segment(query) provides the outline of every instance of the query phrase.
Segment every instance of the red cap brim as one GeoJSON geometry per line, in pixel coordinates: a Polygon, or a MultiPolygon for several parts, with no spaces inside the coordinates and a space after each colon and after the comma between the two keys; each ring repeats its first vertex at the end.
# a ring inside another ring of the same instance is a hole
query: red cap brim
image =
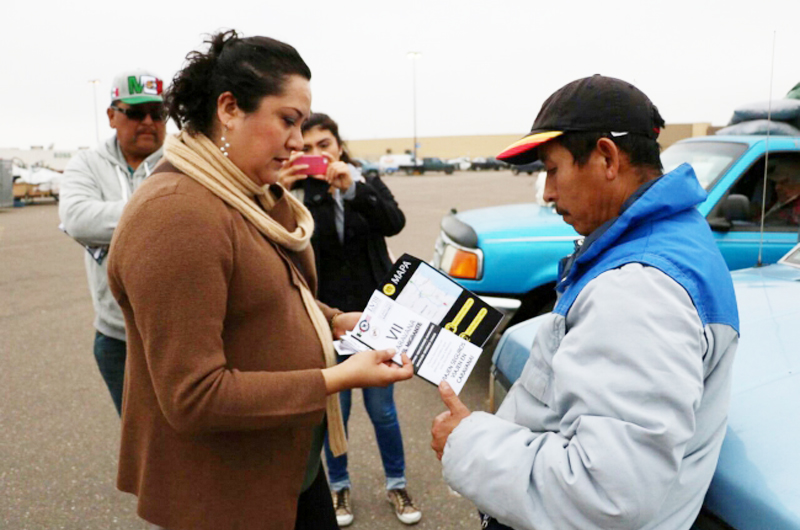
{"type": "Polygon", "coordinates": [[[524,156],[529,152],[542,144],[547,142],[563,134],[563,131],[546,131],[531,134],[517,141],[509,146],[496,156],[496,158],[512,164],[523,164],[533,161],[531,156],[524,156]]]}

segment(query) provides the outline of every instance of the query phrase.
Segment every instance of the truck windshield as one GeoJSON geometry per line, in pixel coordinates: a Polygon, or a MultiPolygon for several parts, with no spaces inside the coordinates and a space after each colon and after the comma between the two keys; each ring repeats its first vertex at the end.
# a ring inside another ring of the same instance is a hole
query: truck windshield
{"type": "Polygon", "coordinates": [[[673,144],[661,154],[661,158],[665,173],[671,171],[683,163],[687,163],[692,166],[701,185],[707,190],[747,148],[747,144],[728,142],[688,142],[673,144]]]}

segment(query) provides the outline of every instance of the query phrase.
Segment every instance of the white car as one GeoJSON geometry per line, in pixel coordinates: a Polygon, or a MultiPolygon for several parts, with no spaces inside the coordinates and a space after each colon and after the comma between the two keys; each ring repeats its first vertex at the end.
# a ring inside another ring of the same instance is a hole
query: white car
{"type": "Polygon", "coordinates": [[[400,166],[407,165],[414,165],[414,159],[412,155],[408,154],[387,154],[380,157],[378,165],[381,174],[390,174],[396,172],[400,166]]]}
{"type": "Polygon", "coordinates": [[[456,170],[457,169],[461,171],[465,171],[469,170],[471,166],[471,162],[470,158],[466,156],[449,159],[447,162],[456,166],[456,170]]]}

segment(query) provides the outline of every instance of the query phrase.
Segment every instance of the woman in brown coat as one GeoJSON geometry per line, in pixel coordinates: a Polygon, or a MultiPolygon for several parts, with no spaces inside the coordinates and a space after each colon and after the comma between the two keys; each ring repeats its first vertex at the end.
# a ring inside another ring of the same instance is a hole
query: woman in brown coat
{"type": "Polygon", "coordinates": [[[362,352],[337,366],[331,342],[355,324],[359,314],[339,312],[314,300],[316,273],[309,241],[314,224],[306,208],[276,183],[278,171],[292,150],[302,149],[301,125],[310,113],[309,70],[292,46],[264,37],[239,38],[234,31],[213,35],[207,53],[192,52],[184,69],[177,74],[165,100],[171,116],[183,130],[166,141],[164,161],[131,199],[114,234],[109,261],[109,284],[125,315],[129,351],[123,397],[121,449],[117,487],[138,496],[138,514],[149,522],[173,530],[336,528],[330,497],[319,463],[322,440],[326,426],[335,452],[344,453],[346,445],[336,393],[349,388],[387,385],[414,375],[407,358],[402,367],[391,363],[392,351],[362,352]]]}

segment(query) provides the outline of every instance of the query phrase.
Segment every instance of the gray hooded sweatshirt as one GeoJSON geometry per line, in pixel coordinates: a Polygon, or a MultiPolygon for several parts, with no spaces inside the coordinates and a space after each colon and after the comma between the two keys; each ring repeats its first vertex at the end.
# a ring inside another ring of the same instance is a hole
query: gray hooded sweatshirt
{"type": "MultiPolygon", "coordinates": [[[[59,214],[64,230],[77,241],[87,247],[108,247],[125,205],[134,191],[151,172],[162,156],[162,148],[151,154],[132,174],[119,146],[115,135],[96,149],[81,151],[71,159],[65,170],[60,191],[59,214]]],[[[124,317],[108,287],[105,258],[100,264],[86,251],[85,263],[95,314],[94,327],[102,334],[125,341],[124,317]]]]}

